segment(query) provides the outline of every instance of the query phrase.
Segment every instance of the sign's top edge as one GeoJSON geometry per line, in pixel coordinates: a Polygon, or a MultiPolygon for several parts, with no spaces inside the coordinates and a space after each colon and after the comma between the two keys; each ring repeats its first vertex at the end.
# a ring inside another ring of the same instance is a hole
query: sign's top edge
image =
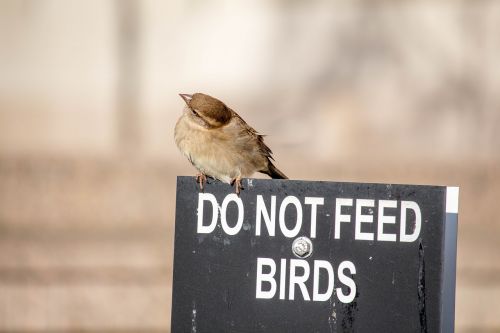
{"type": "MultiPolygon", "coordinates": [[[[326,180],[315,180],[293,179],[276,179],[254,178],[245,178],[242,180],[248,180],[252,182],[306,182],[321,183],[344,184],[360,184],[394,186],[416,186],[440,188],[456,188],[458,192],[459,187],[457,186],[438,185],[430,184],[413,184],[391,183],[385,183],[363,182],[340,181],[326,180]]],[[[195,178],[194,176],[177,176],[177,181],[184,179],[195,178]]]]}

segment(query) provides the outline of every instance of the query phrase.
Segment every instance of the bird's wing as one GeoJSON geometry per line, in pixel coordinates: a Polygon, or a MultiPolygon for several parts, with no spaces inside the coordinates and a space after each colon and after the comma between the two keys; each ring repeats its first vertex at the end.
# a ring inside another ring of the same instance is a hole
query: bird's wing
{"type": "Polygon", "coordinates": [[[232,114],[232,116],[236,121],[240,122],[242,130],[246,132],[247,135],[253,138],[256,142],[258,146],[260,151],[265,157],[269,159],[274,160],[272,156],[272,151],[264,142],[264,137],[265,135],[260,134],[253,128],[244,121],[244,119],[239,116],[235,111],[231,110],[232,114]]]}

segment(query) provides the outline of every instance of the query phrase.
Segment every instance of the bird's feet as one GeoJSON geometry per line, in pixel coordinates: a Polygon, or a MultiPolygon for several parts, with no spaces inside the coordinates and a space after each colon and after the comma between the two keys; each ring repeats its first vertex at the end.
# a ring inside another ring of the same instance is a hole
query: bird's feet
{"type": "Polygon", "coordinates": [[[206,175],[202,173],[198,173],[196,176],[196,181],[199,185],[200,189],[200,191],[202,191],[204,190],[204,186],[207,180],[206,175]]]}
{"type": "Polygon", "coordinates": [[[234,184],[235,188],[235,191],[238,196],[243,188],[241,182],[241,178],[237,177],[238,178],[233,179],[231,183],[232,187],[234,184]]]}

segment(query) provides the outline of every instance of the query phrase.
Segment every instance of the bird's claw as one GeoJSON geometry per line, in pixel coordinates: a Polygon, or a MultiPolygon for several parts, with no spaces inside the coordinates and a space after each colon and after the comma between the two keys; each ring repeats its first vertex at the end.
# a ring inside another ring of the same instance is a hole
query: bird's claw
{"type": "Polygon", "coordinates": [[[200,189],[200,191],[202,191],[204,190],[204,186],[207,180],[206,175],[202,173],[200,173],[196,175],[196,181],[199,185],[200,189]]]}
{"type": "Polygon", "coordinates": [[[238,196],[243,188],[241,182],[241,178],[236,178],[232,180],[231,185],[232,187],[234,184],[235,188],[235,191],[238,196]]]}

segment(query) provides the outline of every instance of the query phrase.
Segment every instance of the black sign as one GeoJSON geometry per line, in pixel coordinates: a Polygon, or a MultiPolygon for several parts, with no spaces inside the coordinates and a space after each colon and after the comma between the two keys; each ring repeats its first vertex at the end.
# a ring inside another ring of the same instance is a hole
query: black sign
{"type": "Polygon", "coordinates": [[[454,328],[454,306],[458,195],[458,188],[426,186],[245,179],[239,198],[230,185],[212,180],[201,193],[193,177],[178,177],[177,192],[172,317],[172,332],[408,332],[452,332],[454,328]]]}

